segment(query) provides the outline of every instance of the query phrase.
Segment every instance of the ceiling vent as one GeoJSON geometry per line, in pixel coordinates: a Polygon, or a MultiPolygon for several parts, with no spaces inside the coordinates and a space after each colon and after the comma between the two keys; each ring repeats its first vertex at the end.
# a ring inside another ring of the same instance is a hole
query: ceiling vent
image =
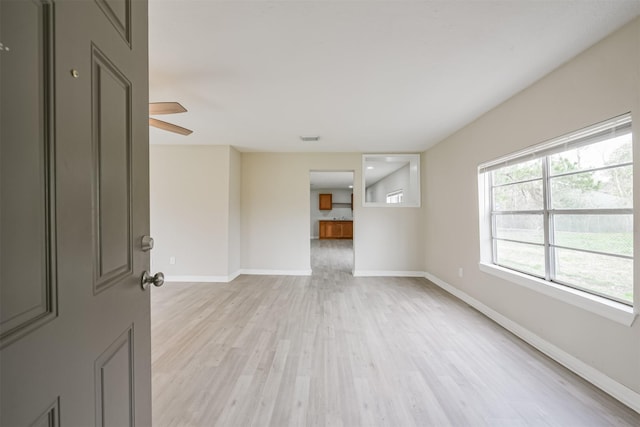
{"type": "Polygon", "coordinates": [[[300,136],[300,139],[304,142],[315,142],[319,140],[320,138],[320,136],[300,136]]]}

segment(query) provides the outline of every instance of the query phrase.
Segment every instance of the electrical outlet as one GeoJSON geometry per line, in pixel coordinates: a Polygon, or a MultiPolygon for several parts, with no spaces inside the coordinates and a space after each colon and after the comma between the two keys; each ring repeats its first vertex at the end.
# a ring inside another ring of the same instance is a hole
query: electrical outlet
{"type": "Polygon", "coordinates": [[[461,277],[462,279],[463,275],[463,269],[461,266],[458,270],[458,274],[460,278],[461,277]]]}
{"type": "Polygon", "coordinates": [[[171,265],[175,265],[176,264],[176,260],[175,256],[171,256],[169,260],[169,264],[171,265]]]}

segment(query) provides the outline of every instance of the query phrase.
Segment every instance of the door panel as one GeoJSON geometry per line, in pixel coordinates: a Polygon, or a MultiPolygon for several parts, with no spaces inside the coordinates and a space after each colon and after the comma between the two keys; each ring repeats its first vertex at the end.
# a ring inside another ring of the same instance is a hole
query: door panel
{"type": "Polygon", "coordinates": [[[59,403],[57,398],[45,411],[45,412],[40,415],[37,420],[30,424],[31,427],[57,427],[60,425],[59,420],[59,403]]]}
{"type": "Polygon", "coordinates": [[[131,44],[131,23],[130,19],[131,13],[131,0],[96,0],[97,5],[101,8],[116,30],[129,45],[131,44]]]}
{"type": "Polygon", "coordinates": [[[131,134],[130,82],[104,54],[94,47],[92,54],[92,108],[94,167],[94,186],[93,190],[95,251],[97,270],[95,285],[96,293],[132,274],[132,244],[131,233],[132,213],[130,200],[132,183],[130,170],[131,134]]]}
{"type": "Polygon", "coordinates": [[[150,378],[150,321],[149,292],[140,288],[140,275],[149,268],[149,253],[142,251],[139,241],[149,233],[148,134],[147,1],[60,0],[49,2],[37,0],[1,0],[0,5],[0,41],[11,48],[0,53],[1,147],[2,176],[0,181],[1,257],[2,333],[9,333],[0,352],[0,425],[151,425],[150,378]],[[6,324],[31,309],[36,310],[16,326],[6,324]],[[120,20],[127,40],[112,20],[120,20]]]}
{"type": "Polygon", "coordinates": [[[0,192],[2,202],[0,206],[0,313],[0,347],[23,334],[54,318],[56,313],[56,290],[54,270],[55,250],[55,233],[51,227],[52,217],[53,182],[51,158],[53,137],[50,122],[52,115],[51,66],[53,42],[51,5],[33,1],[4,2],[0,7],[0,39],[10,50],[0,52],[0,62],[2,69],[0,76],[0,141],[0,192]]]}
{"type": "Polygon", "coordinates": [[[129,328],[105,351],[96,362],[96,421],[95,425],[99,427],[106,426],[134,426],[134,409],[133,391],[135,380],[133,376],[133,329],[129,328]]]}

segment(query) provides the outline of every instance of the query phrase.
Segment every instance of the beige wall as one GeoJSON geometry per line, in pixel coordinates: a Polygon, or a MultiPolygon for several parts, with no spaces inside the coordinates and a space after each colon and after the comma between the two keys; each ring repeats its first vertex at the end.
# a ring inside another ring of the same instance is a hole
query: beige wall
{"type": "Polygon", "coordinates": [[[310,196],[309,174],[311,170],[326,171],[335,170],[354,171],[354,240],[356,273],[422,271],[424,254],[421,234],[415,231],[421,229],[422,210],[418,208],[361,208],[361,154],[291,153],[242,153],[242,268],[248,270],[262,270],[300,272],[310,272],[310,244],[309,240],[310,196]]]}
{"type": "Polygon", "coordinates": [[[424,245],[422,238],[423,208],[361,208],[361,153],[334,154],[240,153],[228,146],[165,146],[155,145],[150,147],[151,173],[151,230],[156,242],[152,257],[154,271],[163,271],[167,277],[182,280],[227,280],[241,272],[262,273],[310,274],[310,192],[309,171],[354,171],[354,226],[355,274],[417,274],[424,270],[424,245]],[[171,256],[176,256],[176,265],[168,264],[171,256]]]}
{"type": "MultiPolygon", "coordinates": [[[[640,19],[634,22],[583,53],[543,79],[426,152],[423,160],[426,165],[423,178],[425,215],[426,270],[559,348],[635,391],[640,393],[640,321],[628,327],[479,271],[479,242],[477,165],[483,162],[623,113],[631,111],[634,119],[634,154],[636,163],[640,165],[640,19]],[[464,268],[464,278],[458,276],[459,267],[464,268]]],[[[640,202],[640,174],[635,173],[635,206],[640,202]]],[[[640,265],[636,257],[635,303],[639,304],[638,269],[640,265]]],[[[640,216],[636,216],[635,225],[638,231],[640,216]]],[[[636,231],[635,248],[640,247],[636,231]]]]}
{"type": "Polygon", "coordinates": [[[237,217],[238,197],[230,197],[230,188],[237,192],[238,186],[238,153],[227,146],[177,146],[151,145],[150,150],[150,194],[151,232],[156,244],[151,254],[153,271],[162,271],[167,277],[186,276],[199,277],[228,276],[230,262],[238,263],[237,245],[239,229],[235,221],[233,227],[229,227],[231,213],[237,217]],[[233,152],[232,170],[230,187],[230,156],[233,152]],[[173,266],[168,261],[172,255],[177,259],[173,266]],[[230,250],[230,241],[234,242],[234,251],[230,250]]]}
{"type": "Polygon", "coordinates": [[[229,212],[228,261],[228,274],[232,276],[240,272],[241,265],[241,172],[242,168],[241,155],[236,149],[230,147],[229,150],[229,212]]]}

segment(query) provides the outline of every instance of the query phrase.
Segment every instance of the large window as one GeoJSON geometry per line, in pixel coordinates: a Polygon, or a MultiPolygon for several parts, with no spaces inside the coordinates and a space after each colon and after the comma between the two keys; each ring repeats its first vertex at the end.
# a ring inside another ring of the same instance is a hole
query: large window
{"type": "Polygon", "coordinates": [[[485,228],[491,242],[491,262],[496,265],[581,290],[629,305],[633,304],[633,175],[631,117],[627,114],[510,156],[482,165],[479,169],[484,198],[487,202],[485,228]]]}

